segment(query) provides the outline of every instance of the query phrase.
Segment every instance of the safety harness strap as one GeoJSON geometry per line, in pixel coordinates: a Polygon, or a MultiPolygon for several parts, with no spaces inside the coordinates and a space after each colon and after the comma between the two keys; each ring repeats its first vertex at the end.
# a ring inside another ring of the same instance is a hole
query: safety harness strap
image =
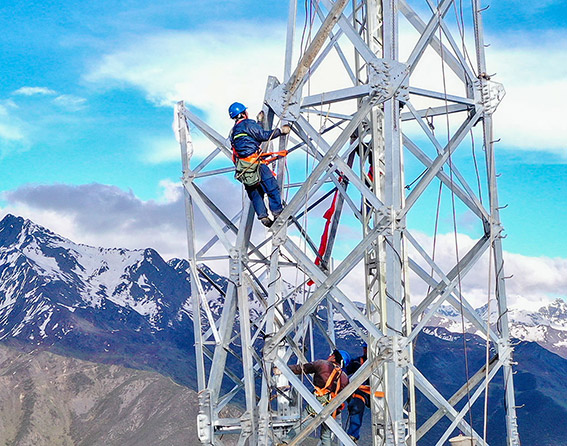
{"type": "Polygon", "coordinates": [[[259,162],[266,164],[276,160],[278,158],[287,156],[287,150],[280,151],[276,152],[257,152],[253,154],[243,158],[239,156],[233,146],[233,157],[236,161],[236,159],[240,159],[243,161],[254,163],[259,162]],[[271,157],[273,158],[266,158],[271,157]]]}
{"type": "MultiPolygon", "coordinates": [[[[315,395],[320,397],[329,394],[331,400],[336,397],[340,390],[340,378],[342,373],[342,369],[338,366],[335,366],[333,370],[329,376],[323,388],[315,387],[315,395]],[[336,382],[335,389],[331,391],[331,387],[334,381],[336,382]]],[[[336,418],[338,411],[342,410],[344,406],[344,402],[338,409],[333,412],[333,418],[336,418]]]]}

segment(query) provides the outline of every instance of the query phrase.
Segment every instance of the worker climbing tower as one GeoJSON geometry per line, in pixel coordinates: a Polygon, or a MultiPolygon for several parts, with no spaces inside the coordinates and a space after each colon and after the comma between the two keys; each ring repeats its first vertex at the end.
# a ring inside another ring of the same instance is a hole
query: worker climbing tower
{"type": "Polygon", "coordinates": [[[369,379],[371,394],[371,429],[373,446],[445,445],[460,431],[478,445],[489,445],[487,411],[495,399],[504,400],[500,426],[506,426],[506,446],[519,446],[512,373],[512,348],[510,344],[494,152],[492,116],[504,94],[503,86],[491,79],[485,64],[481,0],[472,0],[468,6],[455,0],[342,0],[290,1],[283,75],[268,77],[264,98],[265,128],[287,123],[293,128],[289,136],[265,143],[266,152],[276,152],[270,165],[277,174],[286,207],[269,229],[259,223],[239,183],[234,180],[231,143],[182,102],[177,105],[177,123],[182,154],[199,401],[198,434],[201,445],[222,445],[231,434],[239,445],[279,445],[292,425],[299,433],[289,444],[298,446],[324,422],[342,445],[355,445],[343,428],[345,420],[331,416],[354,390],[369,379]],[[440,309],[449,307],[458,315],[463,331],[465,373],[461,364],[455,364],[456,393],[447,396],[437,389],[433,378],[414,363],[413,346],[440,309]],[[368,359],[350,379],[350,385],[323,407],[312,393],[309,376],[295,375],[288,365],[322,358],[346,340],[368,344],[368,359]],[[487,341],[485,366],[473,370],[468,361],[465,331],[483,334],[487,341]],[[200,132],[214,145],[208,156],[195,162],[192,158],[192,132],[200,132]],[[463,285],[472,276],[487,279],[474,290],[463,285]],[[316,414],[302,421],[301,413],[307,403],[316,414]],[[488,388],[496,378],[502,382],[498,396],[488,388]],[[440,252],[441,237],[451,240],[451,249],[440,252]],[[474,309],[481,298],[485,306],[484,317],[474,309]],[[226,275],[225,282],[211,271],[226,275]],[[210,298],[220,292],[221,300],[210,298]]]}

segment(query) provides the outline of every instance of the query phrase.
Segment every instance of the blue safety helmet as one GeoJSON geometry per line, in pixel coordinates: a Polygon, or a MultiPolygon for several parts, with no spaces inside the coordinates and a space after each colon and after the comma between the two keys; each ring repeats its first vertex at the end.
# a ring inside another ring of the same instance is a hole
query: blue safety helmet
{"type": "Polygon", "coordinates": [[[238,102],[234,102],[234,103],[230,105],[228,110],[230,118],[234,119],[235,118],[247,109],[247,107],[241,103],[238,102]]]}
{"type": "Polygon", "coordinates": [[[343,362],[342,367],[346,367],[350,364],[351,360],[351,358],[350,354],[346,351],[342,350],[338,350],[338,351],[342,357],[343,362]]]}

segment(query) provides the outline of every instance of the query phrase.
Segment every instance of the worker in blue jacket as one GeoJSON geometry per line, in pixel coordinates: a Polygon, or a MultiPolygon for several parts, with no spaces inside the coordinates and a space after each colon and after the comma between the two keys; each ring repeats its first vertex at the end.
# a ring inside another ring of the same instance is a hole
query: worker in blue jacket
{"type": "Polygon", "coordinates": [[[236,178],[243,183],[259,220],[268,228],[273,224],[273,220],[269,218],[267,209],[264,203],[264,195],[268,196],[269,208],[276,219],[283,209],[279,187],[274,174],[260,156],[261,150],[260,143],[268,141],[290,133],[290,127],[284,124],[281,129],[265,130],[260,123],[264,120],[264,113],[260,112],[257,117],[258,122],[248,118],[247,108],[237,101],[229,106],[229,115],[235,122],[229,137],[231,141],[236,169],[236,178]]]}

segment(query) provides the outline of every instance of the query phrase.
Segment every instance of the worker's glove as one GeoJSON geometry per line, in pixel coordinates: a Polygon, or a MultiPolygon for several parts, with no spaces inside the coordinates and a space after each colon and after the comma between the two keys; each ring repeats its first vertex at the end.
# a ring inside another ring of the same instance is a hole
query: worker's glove
{"type": "Polygon", "coordinates": [[[282,126],[281,131],[282,134],[289,134],[291,129],[289,125],[286,124],[282,126]]]}
{"type": "Polygon", "coordinates": [[[262,123],[264,120],[265,116],[264,111],[260,111],[257,115],[256,119],[257,119],[258,122],[262,123]]]}

